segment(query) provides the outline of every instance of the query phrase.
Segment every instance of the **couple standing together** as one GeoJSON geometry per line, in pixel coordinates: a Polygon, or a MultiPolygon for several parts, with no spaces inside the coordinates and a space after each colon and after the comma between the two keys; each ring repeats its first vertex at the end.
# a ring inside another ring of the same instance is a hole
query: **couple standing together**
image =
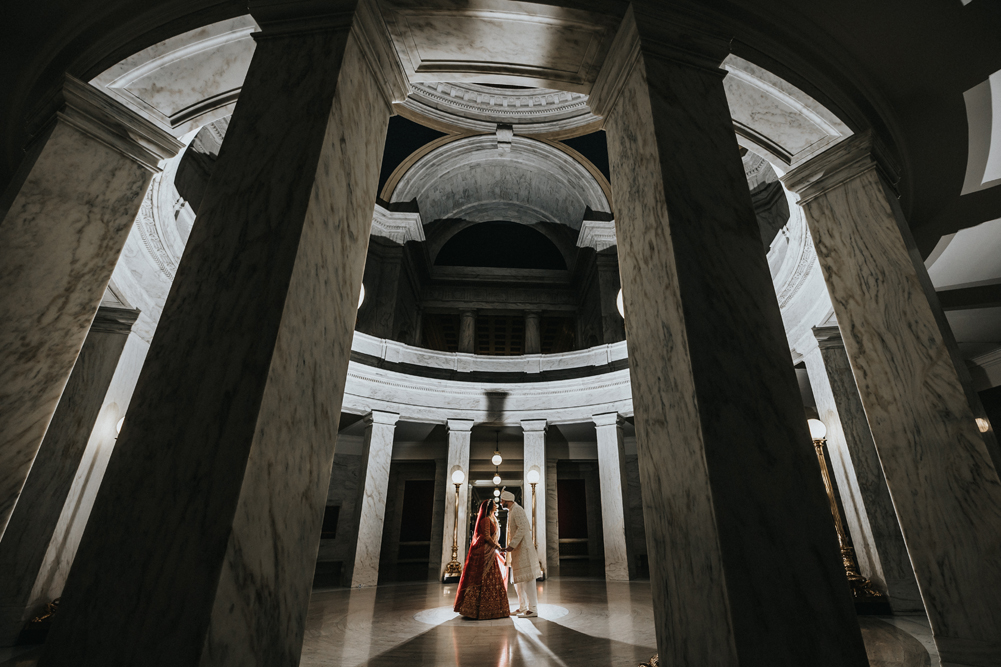
{"type": "Polygon", "coordinates": [[[529,521],[523,508],[514,502],[514,495],[506,491],[500,495],[500,503],[509,510],[507,527],[508,547],[499,545],[499,526],[494,514],[494,500],[485,500],[480,506],[471,543],[458,587],[454,610],[463,616],[474,619],[492,619],[508,617],[513,614],[523,617],[537,617],[537,594],[535,581],[541,574],[537,552],[533,543],[529,521]],[[514,613],[510,611],[507,593],[507,568],[503,552],[511,553],[511,568],[520,606],[514,613]]]}

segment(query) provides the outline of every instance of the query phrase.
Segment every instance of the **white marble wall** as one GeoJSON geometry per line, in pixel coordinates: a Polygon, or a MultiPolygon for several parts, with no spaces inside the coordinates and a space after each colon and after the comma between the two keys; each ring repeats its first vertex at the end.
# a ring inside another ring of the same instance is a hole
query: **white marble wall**
{"type": "Polygon", "coordinates": [[[975,418],[984,416],[898,202],[881,175],[892,169],[881,146],[867,133],[849,139],[786,174],[786,185],[800,194],[879,459],[943,664],[983,666],[1001,664],[1001,605],[1001,558],[994,557],[1001,542],[1001,481],[998,476],[997,444],[991,433],[980,433],[975,418]]]}
{"type": "Polygon", "coordinates": [[[895,613],[920,612],[924,609],[869,428],[838,328],[834,326],[815,328],[820,344],[803,356],[820,419],[827,427],[827,447],[844,511],[845,523],[850,533],[861,572],[886,596],[895,613]]]}
{"type": "Polygon", "coordinates": [[[382,545],[385,513],[393,445],[393,436],[399,415],[391,413],[373,412],[366,416],[365,438],[362,456],[361,487],[361,501],[357,505],[359,513],[357,542],[352,568],[351,587],[365,587],[378,585],[379,563],[382,545]]]}
{"type": "Polygon", "coordinates": [[[635,570],[635,565],[632,561],[626,532],[625,501],[626,486],[624,464],[624,443],[621,418],[616,412],[592,416],[596,428],[601,497],[601,509],[606,581],[628,581],[635,570]]]}
{"type": "Polygon", "coordinates": [[[0,534],[3,531],[90,327],[143,197],[160,160],[174,154],[181,146],[175,139],[98,90],[68,76],[62,87],[33,122],[37,135],[15,183],[10,186],[0,226],[0,328],[0,476],[0,534]]]}
{"type": "MultiPolygon", "coordinates": [[[[344,14],[310,20],[307,33],[283,31],[259,42],[233,118],[136,389],[136,399],[111,460],[73,569],[41,664],[145,663],[159,655],[173,663],[292,665],[298,662],[330,470],[383,145],[390,109],[382,87],[373,76],[360,40],[348,34],[344,14]],[[157,623],[135,628],[135,617],[156,618],[157,623]],[[156,650],[169,637],[171,656],[156,650]],[[124,627],[130,627],[127,643],[120,640],[124,627]]],[[[261,10],[273,17],[286,6],[269,5],[261,10]]]]}
{"type": "Polygon", "coordinates": [[[805,422],[801,399],[720,76],[710,70],[727,54],[727,42],[689,34],[653,34],[669,27],[632,14],[644,8],[634,4],[626,15],[592,95],[592,107],[606,118],[633,400],[658,645],[662,662],[681,665],[750,664],[834,666],[865,665],[866,656],[805,422]]]}
{"type": "Polygon", "coordinates": [[[472,420],[448,419],[447,423],[448,435],[448,450],[446,462],[446,483],[444,525],[441,558],[440,577],[444,576],[445,568],[451,559],[453,539],[455,536],[457,547],[457,559],[460,564],[464,564],[465,560],[468,518],[470,472],[469,465],[469,454],[472,420]],[[458,523],[459,529],[456,535],[455,526],[456,488],[451,479],[452,473],[456,470],[462,470],[465,479],[458,489],[458,523]]]}
{"type": "Polygon", "coordinates": [[[523,452],[522,503],[531,524],[533,520],[532,497],[533,490],[527,479],[530,470],[536,470],[539,475],[539,481],[535,487],[535,542],[543,574],[548,576],[547,521],[547,513],[546,436],[547,424],[546,420],[522,420],[524,448],[523,452]]]}

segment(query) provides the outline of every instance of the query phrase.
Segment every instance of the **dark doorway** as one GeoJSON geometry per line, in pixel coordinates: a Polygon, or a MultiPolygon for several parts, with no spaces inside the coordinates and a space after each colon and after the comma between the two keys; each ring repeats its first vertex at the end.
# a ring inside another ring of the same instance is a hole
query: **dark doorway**
{"type": "Polygon", "coordinates": [[[417,581],[426,579],[430,563],[430,554],[435,484],[434,480],[411,480],[405,482],[397,561],[397,580],[402,581],[417,581]]]}

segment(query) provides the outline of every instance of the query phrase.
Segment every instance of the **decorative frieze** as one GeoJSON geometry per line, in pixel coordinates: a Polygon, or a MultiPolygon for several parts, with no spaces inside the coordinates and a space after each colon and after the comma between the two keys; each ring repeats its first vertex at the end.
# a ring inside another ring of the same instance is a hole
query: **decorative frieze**
{"type": "Polygon", "coordinates": [[[422,219],[415,200],[409,204],[392,205],[388,208],[377,202],[374,208],[371,234],[385,238],[402,245],[409,241],[424,242],[425,238],[422,219]]]}
{"type": "Polygon", "coordinates": [[[586,219],[582,222],[577,242],[577,246],[582,248],[587,247],[600,251],[613,246],[617,245],[615,230],[615,224],[614,220],[590,220],[586,219]]]}

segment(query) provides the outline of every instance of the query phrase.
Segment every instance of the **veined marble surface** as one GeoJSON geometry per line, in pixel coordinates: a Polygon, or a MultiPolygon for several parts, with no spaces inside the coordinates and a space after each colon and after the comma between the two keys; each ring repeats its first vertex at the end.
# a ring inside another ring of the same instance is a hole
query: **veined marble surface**
{"type": "Polygon", "coordinates": [[[0,529],[2,533],[92,322],[152,174],[149,169],[65,120],[59,120],[47,136],[37,140],[44,143],[0,224],[0,331],[0,414],[4,414],[0,435],[0,529]]]}
{"type": "Polygon", "coordinates": [[[596,426],[599,470],[606,579],[610,581],[629,581],[633,568],[630,551],[626,536],[624,446],[621,417],[616,413],[594,415],[593,420],[596,426]]]}
{"type": "Polygon", "coordinates": [[[656,625],[661,658],[669,664],[863,665],[866,659],[809,437],[779,312],[719,75],[639,54],[643,46],[629,12],[619,33],[621,51],[609,55],[623,59],[626,77],[606,123],[614,193],[639,458],[642,481],[656,625]],[[779,587],[771,574],[777,569],[785,574],[779,587]]]}
{"type": "Polygon", "coordinates": [[[350,581],[351,587],[368,587],[377,585],[388,487],[393,448],[393,436],[399,415],[375,411],[366,416],[365,438],[362,455],[361,484],[359,490],[362,498],[356,505],[358,534],[350,581]]]}
{"type": "Polygon", "coordinates": [[[535,544],[543,574],[548,573],[547,534],[546,516],[547,498],[546,455],[546,438],[547,422],[543,420],[521,420],[524,442],[523,452],[522,503],[530,524],[533,522],[532,496],[533,492],[532,486],[527,481],[529,472],[534,469],[539,473],[539,481],[534,487],[535,517],[535,544]]]}
{"type": "Polygon", "coordinates": [[[344,31],[288,35],[260,41],[229,131],[136,390],[136,397],[92,513],[91,529],[86,532],[64,594],[64,615],[53,629],[41,664],[106,664],[110,663],[292,665],[298,661],[333,451],[389,110],[357,43],[344,31]],[[120,629],[136,617],[156,620],[129,633],[130,642],[120,642],[120,629]],[[163,549],[163,534],[171,535],[171,548],[163,549]]]}
{"type": "Polygon", "coordinates": [[[447,423],[448,435],[448,448],[446,464],[446,495],[441,563],[439,577],[444,576],[446,566],[451,560],[453,537],[457,546],[457,562],[464,564],[467,546],[468,532],[465,528],[468,524],[469,495],[469,484],[471,477],[469,462],[469,451],[471,435],[471,429],[475,422],[471,420],[448,419],[447,423]],[[464,473],[464,482],[458,487],[458,525],[460,529],[456,531],[456,488],[452,480],[452,475],[457,469],[464,473]]]}
{"type": "Polygon", "coordinates": [[[804,206],[872,435],[943,664],[987,666],[1001,663],[1001,609],[996,602],[1001,594],[1001,486],[989,444],[978,430],[965,371],[956,369],[959,353],[896,200],[878,175],[874,148],[865,136],[834,147],[785,177],[809,195],[804,206]]]}

